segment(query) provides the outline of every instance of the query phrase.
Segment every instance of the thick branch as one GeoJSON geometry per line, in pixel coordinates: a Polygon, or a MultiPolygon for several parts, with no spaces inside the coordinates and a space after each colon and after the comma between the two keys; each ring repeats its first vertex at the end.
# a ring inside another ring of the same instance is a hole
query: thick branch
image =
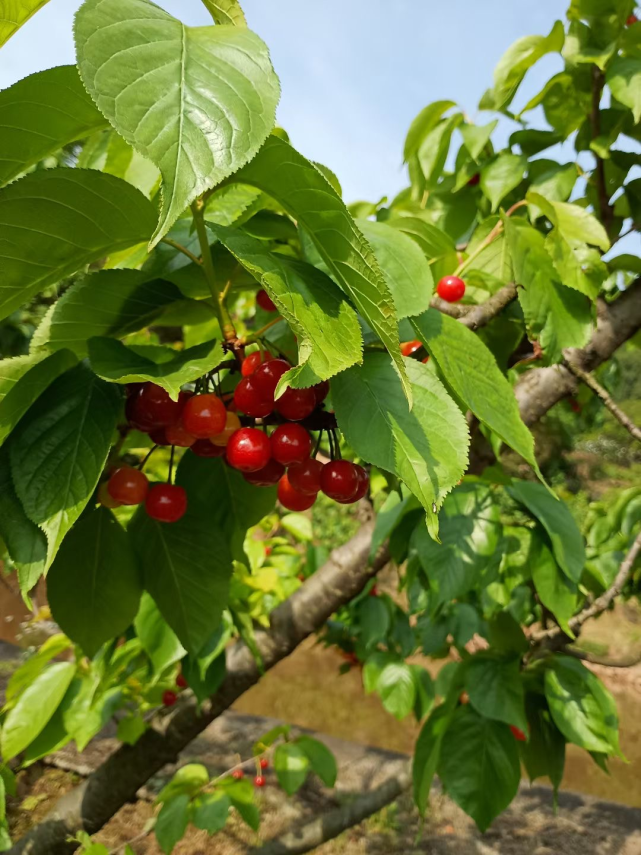
{"type": "Polygon", "coordinates": [[[641,663],[641,653],[621,659],[611,659],[593,654],[580,650],[572,648],[565,648],[565,654],[589,663],[611,668],[616,668],[623,669],[633,667],[641,663]]]}
{"type": "Polygon", "coordinates": [[[461,318],[460,322],[471,330],[475,330],[487,324],[496,316],[511,302],[516,298],[517,292],[516,284],[508,284],[500,289],[488,299],[485,303],[474,307],[461,318]]]}
{"type": "Polygon", "coordinates": [[[565,357],[565,363],[572,373],[593,391],[601,400],[623,427],[637,440],[641,442],[641,431],[627,415],[618,407],[609,394],[598,382],[592,374],[584,370],[572,360],[565,357]]]}

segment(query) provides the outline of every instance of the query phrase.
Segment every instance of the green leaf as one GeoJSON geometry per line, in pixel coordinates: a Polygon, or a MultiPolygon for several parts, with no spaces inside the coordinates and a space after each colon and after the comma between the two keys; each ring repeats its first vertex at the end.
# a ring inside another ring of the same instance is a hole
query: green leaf
{"type": "Polygon", "coordinates": [[[121,397],[115,389],[97,378],[86,365],[80,364],[55,380],[22,418],[10,444],[11,469],[16,492],[29,518],[41,528],[47,536],[48,548],[46,571],[50,567],[65,536],[92,496],[104,467],[121,407],[121,397]]]}
{"type": "Polygon", "coordinates": [[[303,751],[306,755],[310,763],[311,769],[321,780],[328,787],[333,788],[335,784],[338,772],[335,756],[322,742],[307,736],[301,736],[297,738],[296,743],[303,751]]]}
{"type": "Polygon", "coordinates": [[[139,611],[134,622],[135,629],[143,648],[150,658],[156,674],[159,674],[185,656],[186,652],[176,635],[162,616],[158,608],[149,594],[145,592],[142,596],[139,611]]]}
{"type": "Polygon", "coordinates": [[[416,698],[413,711],[418,722],[422,721],[432,708],[435,701],[435,686],[430,674],[426,669],[419,665],[410,664],[416,689],[416,698]]]}
{"type": "Polygon", "coordinates": [[[2,4],[0,7],[0,46],[4,45],[12,35],[36,13],[41,8],[49,1],[47,0],[2,0],[2,4]]]}
{"type": "Polygon", "coordinates": [[[575,20],[570,23],[566,37],[563,52],[564,59],[571,65],[588,64],[594,64],[603,71],[617,47],[616,40],[604,45],[602,38],[599,44],[592,29],[581,21],[575,20]]]}
{"type": "Polygon", "coordinates": [[[577,609],[578,599],[578,588],[577,583],[562,572],[550,549],[540,538],[533,538],[531,550],[528,559],[531,568],[532,578],[538,595],[542,603],[553,615],[559,625],[569,637],[573,638],[574,634],[570,628],[568,622],[577,609]]]}
{"type": "Polygon", "coordinates": [[[78,280],[62,295],[47,318],[35,333],[32,347],[43,347],[49,350],[69,349],[80,357],[87,356],[87,339],[98,336],[119,337],[146,327],[159,317],[167,306],[184,299],[179,289],[172,283],[157,279],[149,281],[148,276],[138,270],[103,270],[78,280]]]}
{"type": "Polygon", "coordinates": [[[404,145],[404,162],[408,162],[413,155],[417,154],[426,136],[438,123],[445,112],[456,105],[455,102],[447,100],[440,100],[432,103],[428,105],[415,117],[410,126],[404,145]]]}
{"type": "Polygon", "coordinates": [[[111,512],[105,508],[99,508],[84,515],[73,528],[63,543],[51,568],[47,585],[48,597],[54,619],[66,635],[79,645],[88,656],[93,657],[102,644],[124,632],[130,625],[138,612],[142,590],[138,568],[129,537],[111,512]]]}
{"type": "Polygon", "coordinates": [[[367,597],[360,602],[356,611],[356,615],[360,629],[362,642],[367,646],[377,643],[383,640],[386,636],[390,626],[390,618],[388,609],[385,603],[380,599],[376,597],[367,597]]]}
{"type": "MultiPolygon", "coordinates": [[[[530,189],[548,199],[562,202],[567,201],[571,194],[578,177],[578,172],[576,163],[561,164],[550,160],[542,159],[531,161],[528,166],[528,176],[530,180],[530,189]]],[[[540,213],[535,209],[534,214],[539,217],[540,213]]]]}
{"type": "Polygon", "coordinates": [[[633,111],[635,123],[639,123],[641,119],[641,59],[637,57],[619,57],[615,58],[609,66],[606,75],[606,81],[615,98],[633,111]]]}
{"type": "Polygon", "coordinates": [[[527,71],[544,55],[551,52],[560,52],[564,43],[564,27],[560,21],[556,21],[548,36],[528,36],[518,39],[506,52],[500,60],[494,71],[494,87],[486,92],[480,104],[480,109],[490,109],[499,110],[507,106],[514,96],[527,71]]]}
{"type": "Polygon", "coordinates": [[[170,855],[177,844],[183,837],[186,831],[189,820],[189,805],[190,799],[188,795],[183,794],[165,803],[158,815],[154,829],[159,846],[166,855],[170,855]]]}
{"type": "Polygon", "coordinates": [[[564,238],[556,227],[546,237],[545,246],[552,259],[558,275],[563,284],[586,295],[592,302],[596,299],[608,275],[608,271],[599,251],[584,244],[578,244],[573,248],[564,238]]]}
{"type": "Polygon", "coordinates": [[[411,414],[387,360],[383,354],[367,354],[362,368],[353,368],[337,376],[332,383],[332,396],[338,423],[349,444],[359,456],[371,463],[397,475],[418,498],[425,509],[432,531],[437,532],[438,519],[431,506],[440,507],[445,496],[461,478],[467,466],[468,434],[466,422],[461,412],[430,368],[412,359],[405,360],[415,403],[411,414]]]}
{"type": "Polygon", "coordinates": [[[463,114],[457,113],[441,122],[425,136],[418,152],[418,163],[423,177],[428,186],[434,186],[442,174],[447,158],[451,142],[451,138],[454,131],[463,121],[463,114]]]}
{"type": "Polygon", "coordinates": [[[415,316],[428,308],[434,287],[434,281],[430,267],[416,242],[398,230],[384,223],[358,218],[357,224],[372,248],[391,292],[399,319],[415,316]]]}
{"type": "Polygon", "coordinates": [[[482,126],[466,123],[462,124],[459,129],[463,138],[464,144],[473,160],[478,161],[490,139],[491,135],[498,124],[498,119],[482,126]]]}
{"type": "Polygon", "coordinates": [[[220,622],[222,612],[227,604],[229,584],[232,571],[232,561],[227,540],[222,530],[211,522],[211,513],[206,513],[195,497],[189,494],[189,506],[186,515],[176,523],[164,524],[151,519],[143,509],[136,513],[129,528],[142,569],[144,586],[153,598],[161,613],[188,652],[197,654],[220,622]]]}
{"type": "Polygon", "coordinates": [[[10,796],[17,796],[17,780],[16,775],[7,765],[0,764],[0,778],[2,779],[4,792],[10,796]]]}
{"type": "Polygon", "coordinates": [[[479,420],[485,424],[508,445],[526,460],[540,476],[538,465],[535,457],[533,436],[520,417],[518,404],[511,384],[500,370],[491,352],[477,335],[457,321],[435,310],[430,309],[412,322],[416,334],[436,360],[446,382],[479,420]]]}
{"type": "Polygon", "coordinates": [[[300,542],[311,542],[313,539],[313,528],[311,519],[309,517],[299,513],[285,514],[280,520],[280,525],[300,542]]]}
{"type": "Polygon", "coordinates": [[[356,308],[381,340],[389,352],[408,398],[411,403],[411,393],[403,360],[400,351],[398,328],[393,299],[373,252],[353,221],[340,197],[316,167],[284,141],[272,135],[254,159],[234,176],[233,180],[256,187],[276,199],[309,235],[332,277],[352,300],[356,308]]]}
{"type": "Polygon", "coordinates": [[[246,20],[242,8],[237,0],[203,0],[203,2],[217,24],[223,25],[246,26],[246,20]]]}
{"type": "Polygon", "coordinates": [[[273,128],[280,89],[265,43],[247,28],[230,26],[188,27],[148,0],[86,0],[75,17],[75,38],[78,68],[84,83],[98,107],[124,139],[161,169],[163,180],[163,201],[159,224],[149,246],[155,246],[192,201],[233,173],[254,156],[273,128]]]}
{"type": "Polygon", "coordinates": [[[480,186],[485,196],[490,200],[493,212],[497,210],[502,200],[522,182],[527,166],[527,157],[508,153],[503,153],[481,169],[480,186]]]}
{"type": "Polygon", "coordinates": [[[155,218],[155,207],[136,189],[122,180],[91,170],[60,168],[36,171],[0,190],[0,241],[3,276],[0,286],[0,318],[6,317],[42,290],[74,272],[86,264],[146,239],[152,231],[155,218]]]}
{"type": "Polygon", "coordinates": [[[76,664],[71,662],[54,663],[44,671],[28,686],[8,713],[4,722],[1,735],[0,744],[4,761],[9,761],[26,748],[40,733],[53,715],[65,694],[76,672],[76,664]]]}
{"type": "Polygon", "coordinates": [[[93,337],[87,342],[90,364],[96,374],[106,380],[121,384],[136,382],[153,382],[166,390],[173,400],[177,399],[182,386],[200,377],[219,365],[224,360],[224,351],[222,345],[214,340],[180,350],[158,345],[126,345],[121,341],[105,337],[93,337]]]}
{"type": "Polygon", "coordinates": [[[400,721],[412,712],[416,699],[416,686],[411,666],[404,662],[391,662],[382,669],[378,679],[376,689],[386,710],[400,721]]]}
{"type": "Polygon", "coordinates": [[[521,677],[518,659],[501,659],[481,653],[471,657],[467,664],[466,687],[469,694],[470,702],[482,716],[515,726],[527,733],[527,720],[525,714],[523,682],[521,677]]]}
{"type": "MultiPolygon", "coordinates": [[[[0,92],[0,125],[3,131],[0,141],[0,185],[6,184],[51,153],[76,140],[81,139],[102,128],[107,127],[107,122],[94,105],[82,84],[75,66],[60,66],[28,76],[7,89],[0,92]]],[[[0,35],[2,31],[2,22],[0,18],[0,35]]]]}
{"type": "Polygon", "coordinates": [[[13,672],[9,680],[6,691],[6,700],[5,709],[13,707],[20,696],[36,679],[42,672],[47,664],[54,658],[71,646],[71,642],[61,633],[49,637],[36,653],[31,656],[13,672]]]}
{"type": "Polygon", "coordinates": [[[362,360],[362,336],[356,314],[334,282],[324,273],[311,265],[267,250],[264,243],[234,231],[217,228],[213,230],[222,242],[267,291],[298,339],[298,365],[285,374],[277,389],[277,394],[288,386],[304,388],[329,378],[362,360]]]}
{"type": "Polygon", "coordinates": [[[216,791],[209,793],[204,793],[193,800],[191,819],[194,826],[212,835],[222,830],[227,822],[231,805],[231,800],[225,792],[216,791]]]}
{"type": "Polygon", "coordinates": [[[117,739],[127,745],[135,745],[147,728],[147,724],[141,715],[130,715],[119,720],[117,730],[117,739]]]}
{"type": "Polygon", "coordinates": [[[511,802],[517,793],[520,779],[520,766],[517,744],[507,725],[481,716],[468,704],[457,709],[443,739],[437,771],[446,792],[475,822],[481,832],[485,831],[493,821],[511,802]]]}
{"type": "Polygon", "coordinates": [[[236,809],[245,823],[254,831],[258,831],[260,823],[260,814],[254,802],[254,788],[248,779],[237,781],[230,777],[222,779],[218,784],[218,787],[229,795],[233,805],[236,809]]]}
{"type": "Polygon", "coordinates": [[[527,199],[540,207],[548,218],[567,242],[573,247],[577,243],[585,243],[594,245],[606,252],[610,247],[610,242],[604,227],[595,216],[579,205],[544,198],[541,194],[530,190],[527,195],[527,199]]]}
{"type": "Polygon", "coordinates": [[[549,536],[556,561],[571,581],[579,582],[585,563],[585,551],[583,537],[567,505],[558,499],[540,484],[532,482],[513,480],[507,491],[513,499],[526,507],[530,514],[542,524],[549,536]]]}
{"type": "Polygon", "coordinates": [[[619,744],[617,708],[613,697],[600,680],[579,661],[567,656],[556,655],[545,673],[545,692],[552,717],[556,725],[567,740],[589,751],[622,756],[619,744]]]}
{"type": "Polygon", "coordinates": [[[412,767],[414,801],[420,813],[423,817],[428,803],[432,783],[440,757],[442,741],[453,717],[457,698],[455,695],[451,699],[435,708],[423,726],[415,745],[412,767]]]}
{"type": "Polygon", "coordinates": [[[549,777],[556,792],[560,786],[563,776],[565,763],[566,745],[564,737],[553,722],[545,699],[538,695],[530,694],[526,700],[527,713],[529,728],[529,737],[527,742],[521,742],[521,755],[531,784],[539,777],[549,777]]]}
{"type": "Polygon", "coordinates": [[[0,361],[0,444],[4,442],[15,426],[30,407],[55,379],[76,364],[76,358],[68,350],[62,350],[58,353],[47,357],[43,354],[34,354],[7,359],[0,361]]]}
{"type": "Polygon", "coordinates": [[[279,783],[287,795],[291,796],[298,791],[306,779],[311,767],[311,761],[305,750],[300,745],[296,742],[288,742],[278,745],[274,754],[274,769],[279,783]]]}
{"type": "Polygon", "coordinates": [[[205,786],[209,783],[210,777],[206,767],[198,763],[190,763],[179,768],[172,778],[163,788],[157,797],[156,802],[161,803],[168,802],[176,798],[176,796],[184,794],[191,796],[195,795],[205,786]]]}
{"type": "Polygon", "coordinates": [[[420,507],[416,498],[411,494],[400,496],[398,492],[391,492],[388,496],[376,515],[374,532],[372,536],[370,551],[370,562],[373,560],[379,548],[392,533],[403,518],[405,514],[420,507]]]}

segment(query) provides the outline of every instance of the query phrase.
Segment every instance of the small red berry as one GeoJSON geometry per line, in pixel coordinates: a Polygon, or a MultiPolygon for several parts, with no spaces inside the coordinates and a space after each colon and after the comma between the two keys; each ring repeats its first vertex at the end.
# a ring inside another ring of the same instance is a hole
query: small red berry
{"type": "Polygon", "coordinates": [[[569,403],[570,407],[573,412],[578,414],[582,412],[582,407],[580,403],[574,399],[570,399],[569,403]]]}
{"type": "Polygon", "coordinates": [[[136,400],[134,411],[136,418],[143,422],[148,422],[152,427],[165,427],[177,421],[184,403],[180,401],[173,401],[165,389],[153,383],[146,383],[136,400]]]}
{"type": "Polygon", "coordinates": [[[363,467],[356,465],[357,474],[359,483],[356,491],[354,495],[346,499],[337,499],[338,503],[349,504],[357,502],[365,496],[369,487],[369,476],[367,472],[363,467]]]}
{"type": "Polygon", "coordinates": [[[111,477],[108,483],[108,491],[112,498],[121,504],[126,505],[137,505],[144,501],[147,495],[149,487],[148,480],[145,474],[141,471],[128,466],[124,466],[116,470],[111,477]]]}
{"type": "Polygon", "coordinates": [[[178,422],[163,429],[165,433],[165,437],[169,445],[185,448],[191,447],[196,441],[196,437],[185,429],[181,421],[178,422]]]}
{"type": "Polygon", "coordinates": [[[121,503],[112,497],[109,491],[108,482],[102,482],[98,488],[97,501],[104,507],[110,509],[114,509],[121,506],[121,503]]]}
{"type": "Polygon", "coordinates": [[[260,769],[264,771],[264,770],[268,769],[269,765],[269,761],[265,758],[261,758],[259,762],[260,768],[260,769]]]}
{"type": "Polygon", "coordinates": [[[288,479],[287,474],[284,474],[278,484],[278,500],[285,508],[291,511],[299,512],[307,510],[312,507],[316,500],[316,494],[312,495],[306,495],[299,492],[293,488],[288,479]]]}
{"type": "Polygon", "coordinates": [[[234,403],[238,410],[253,418],[263,418],[267,416],[272,412],[274,407],[273,396],[265,396],[258,388],[256,382],[256,376],[257,370],[252,376],[243,378],[236,387],[234,394],[234,403]]]}
{"type": "Polygon", "coordinates": [[[630,14],[626,21],[627,26],[632,26],[637,23],[639,19],[638,18],[636,14],[632,13],[633,14],[630,14]]]}
{"type": "Polygon", "coordinates": [[[176,679],[176,684],[178,688],[183,689],[185,689],[189,686],[185,677],[182,673],[179,673],[176,679]]]}
{"type": "Polygon", "coordinates": [[[480,173],[476,173],[468,180],[467,185],[470,186],[476,186],[479,184],[480,180],[480,173]]]}
{"type": "Polygon", "coordinates": [[[236,431],[230,438],[226,448],[227,460],[232,467],[243,472],[256,472],[267,465],[271,457],[271,447],[269,438],[264,432],[256,428],[246,427],[236,431]]]}
{"type": "Polygon", "coordinates": [[[312,441],[309,433],[300,424],[284,424],[277,427],[271,437],[271,443],[272,457],[279,462],[287,466],[294,463],[301,463],[310,456],[312,449],[312,441]]]}
{"type": "Polygon", "coordinates": [[[198,439],[209,438],[221,432],[225,427],[227,412],[222,400],[213,394],[204,394],[191,397],[185,404],[182,413],[182,423],[186,431],[198,439]]]}
{"type": "Polygon", "coordinates": [[[291,367],[289,363],[283,359],[273,359],[264,363],[257,368],[252,376],[252,380],[259,395],[263,398],[273,402],[276,388],[280,379],[291,367]]]}
{"type": "Polygon", "coordinates": [[[235,769],[231,774],[232,778],[236,780],[241,780],[244,778],[244,774],[243,770],[239,769],[235,769]]]}
{"type": "Polygon", "coordinates": [[[305,495],[315,495],[320,491],[321,487],[320,479],[323,468],[323,464],[319,461],[313,458],[309,458],[301,463],[295,463],[288,467],[288,478],[291,486],[299,492],[305,495]]]}
{"type": "Polygon", "coordinates": [[[227,411],[225,426],[221,432],[211,437],[210,442],[217,446],[225,447],[227,445],[230,438],[235,432],[241,428],[241,422],[236,413],[227,411]]]}
{"type": "Polygon", "coordinates": [[[328,395],[330,390],[330,386],[329,381],[325,380],[320,383],[312,387],[315,393],[316,397],[316,401],[317,405],[321,403],[326,399],[328,395]]]}
{"type": "Polygon", "coordinates": [[[259,788],[265,787],[266,783],[266,779],[263,775],[258,775],[254,777],[254,785],[259,788]]]}
{"type": "Polygon", "coordinates": [[[184,516],[187,508],[187,498],[185,490],[181,486],[160,483],[152,486],[148,493],[145,504],[146,510],[149,516],[158,521],[168,523],[176,522],[184,516]]]}
{"type": "Polygon", "coordinates": [[[265,311],[269,312],[273,312],[277,311],[277,307],[271,299],[265,290],[261,289],[257,294],[256,299],[257,304],[265,311]]]}
{"type": "Polygon", "coordinates": [[[264,467],[257,471],[253,472],[244,472],[243,476],[248,483],[258,487],[269,487],[277,484],[285,473],[285,467],[272,458],[264,467]]]}
{"type": "Polygon", "coordinates": [[[155,445],[163,446],[167,446],[171,444],[168,439],[165,427],[161,427],[149,431],[149,437],[155,445]]]}
{"type": "Polygon", "coordinates": [[[280,398],[276,402],[276,409],[282,416],[291,421],[299,421],[310,415],[316,407],[316,395],[313,388],[301,389],[288,388],[280,398]]]}
{"type": "Polygon", "coordinates": [[[225,454],[225,447],[216,446],[208,439],[199,439],[191,447],[191,451],[198,456],[204,458],[210,458],[223,457],[225,454]]]}
{"type": "Polygon", "coordinates": [[[155,426],[154,422],[143,413],[139,412],[139,403],[144,384],[136,392],[135,390],[128,396],[125,406],[125,416],[130,426],[135,429],[144,432],[148,432],[153,430],[155,426]]]}
{"type": "Polygon", "coordinates": [[[526,742],[526,737],[524,732],[514,725],[510,725],[510,729],[514,737],[517,741],[526,742]]]}
{"type": "Polygon", "coordinates": [[[273,549],[271,545],[266,545],[264,548],[265,556],[268,557],[272,554],[273,549]]]}
{"type": "Polygon", "coordinates": [[[258,350],[248,355],[243,361],[241,365],[241,373],[243,377],[247,377],[254,373],[259,365],[274,358],[268,351],[262,351],[258,350]]]}
{"type": "Polygon", "coordinates": [[[437,295],[447,302],[453,303],[459,301],[465,294],[465,282],[457,276],[447,276],[440,279],[437,288],[437,295]]]}
{"type": "Polygon", "coordinates": [[[334,460],[325,465],[320,477],[321,489],[327,496],[337,501],[351,501],[357,492],[361,484],[358,468],[354,463],[346,460],[334,460]]]}
{"type": "Polygon", "coordinates": [[[297,575],[297,579],[302,583],[306,581],[306,578],[304,574],[302,573],[301,573],[297,575]]]}
{"type": "Polygon", "coordinates": [[[378,596],[378,589],[376,585],[373,585],[369,592],[369,596],[376,597],[378,596]]]}
{"type": "Polygon", "coordinates": [[[406,357],[409,356],[422,347],[422,342],[416,340],[401,343],[401,351],[402,355],[406,357]]]}
{"type": "Polygon", "coordinates": [[[168,690],[163,693],[162,698],[162,702],[165,707],[171,707],[176,704],[178,699],[178,695],[172,690],[168,690]]]}

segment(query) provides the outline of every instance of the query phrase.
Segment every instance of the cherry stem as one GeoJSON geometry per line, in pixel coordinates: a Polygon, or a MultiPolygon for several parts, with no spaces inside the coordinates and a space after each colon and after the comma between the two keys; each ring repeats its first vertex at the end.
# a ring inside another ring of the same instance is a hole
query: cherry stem
{"type": "Polygon", "coordinates": [[[171,484],[172,482],[173,467],[174,461],[175,447],[173,444],[171,447],[168,478],[167,484],[171,484]]]}
{"type": "Polygon", "coordinates": [[[334,443],[334,447],[335,459],[340,460],[342,459],[340,448],[340,443],[337,437],[335,429],[332,428],[332,434],[334,443]]]}
{"type": "Polygon", "coordinates": [[[317,453],[318,455],[322,439],[323,432],[322,428],[319,432],[316,444],[313,452],[312,457],[316,458],[317,453]]]}
{"type": "Polygon", "coordinates": [[[160,446],[154,445],[139,464],[137,468],[142,471],[147,462],[156,449],[160,446]]]}
{"type": "MultiPolygon", "coordinates": [[[[477,247],[457,268],[454,273],[455,276],[460,276],[469,266],[502,232],[504,228],[503,220],[499,220],[495,226],[481,243],[477,247]]],[[[505,217],[508,218],[518,209],[528,204],[526,200],[521,200],[510,207],[505,213],[505,217]]]]}
{"type": "Polygon", "coordinates": [[[160,240],[163,242],[184,254],[193,262],[202,267],[202,261],[193,253],[187,248],[178,242],[166,237],[165,237],[160,240]]]}

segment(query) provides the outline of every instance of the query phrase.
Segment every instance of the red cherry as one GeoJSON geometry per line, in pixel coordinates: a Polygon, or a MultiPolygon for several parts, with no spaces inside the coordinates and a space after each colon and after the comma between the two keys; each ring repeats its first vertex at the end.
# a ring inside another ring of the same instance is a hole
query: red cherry
{"type": "Polygon", "coordinates": [[[261,289],[257,294],[256,299],[257,304],[266,312],[273,312],[277,311],[277,307],[271,299],[265,290],[261,289]]]}
{"type": "Polygon", "coordinates": [[[273,549],[271,545],[266,545],[264,548],[265,556],[268,557],[272,554],[273,549]]]}
{"type": "Polygon", "coordinates": [[[135,389],[127,399],[125,406],[125,416],[130,426],[143,432],[148,432],[154,430],[155,424],[142,413],[139,412],[139,402],[144,384],[136,384],[142,386],[136,392],[135,389]]]}
{"type": "Polygon", "coordinates": [[[147,383],[136,398],[134,412],[137,420],[148,423],[153,427],[161,427],[173,424],[178,418],[183,407],[183,401],[173,401],[165,389],[153,383],[147,383]]]}
{"type": "Polygon", "coordinates": [[[479,184],[480,180],[480,174],[476,173],[468,180],[467,185],[468,186],[476,186],[479,184]]]}
{"type": "Polygon", "coordinates": [[[577,414],[582,412],[582,408],[581,404],[577,401],[573,399],[570,399],[569,403],[572,411],[577,414]]]}
{"type": "Polygon", "coordinates": [[[182,423],[186,431],[198,439],[208,438],[220,433],[225,427],[227,412],[222,400],[213,394],[204,394],[191,397],[185,404],[182,413],[182,423]]]}
{"type": "Polygon", "coordinates": [[[121,504],[126,505],[137,505],[144,501],[147,495],[149,487],[147,476],[142,472],[127,465],[116,470],[108,481],[108,491],[112,498],[121,504]]]}
{"type": "Polygon", "coordinates": [[[165,433],[165,437],[169,445],[185,448],[191,447],[196,441],[196,437],[186,430],[181,421],[178,422],[163,429],[165,433]]]}
{"type": "Polygon", "coordinates": [[[301,463],[310,456],[312,449],[312,440],[307,430],[298,424],[284,424],[277,427],[271,437],[271,445],[272,457],[280,463],[287,466],[294,463],[301,463]]]}
{"type": "Polygon", "coordinates": [[[441,298],[447,302],[453,303],[459,301],[465,294],[465,282],[457,276],[446,276],[441,279],[437,286],[437,293],[441,298]]]}
{"type": "Polygon", "coordinates": [[[225,426],[221,432],[211,437],[209,441],[215,445],[224,447],[227,445],[230,438],[235,432],[241,428],[241,422],[236,413],[227,411],[225,426]]]}
{"type": "Polygon", "coordinates": [[[358,468],[354,463],[346,460],[334,460],[325,465],[320,477],[321,489],[327,496],[337,501],[351,501],[361,484],[358,468]]]}
{"type": "Polygon", "coordinates": [[[636,14],[632,13],[633,14],[630,14],[626,20],[626,24],[627,26],[631,26],[637,23],[639,19],[638,18],[636,14]]]}
{"type": "Polygon", "coordinates": [[[330,390],[330,386],[329,381],[326,380],[312,387],[315,393],[316,397],[316,401],[317,405],[322,403],[326,399],[328,395],[330,390]]]}
{"type": "Polygon", "coordinates": [[[349,498],[345,499],[337,499],[338,502],[344,504],[352,504],[358,501],[364,497],[369,487],[369,475],[363,467],[356,465],[359,484],[355,494],[349,498]]]}
{"type": "Polygon", "coordinates": [[[269,768],[269,763],[267,759],[265,758],[261,758],[259,762],[259,763],[261,770],[265,770],[269,768]]]}
{"type": "Polygon", "coordinates": [[[266,779],[263,775],[258,775],[254,777],[254,785],[259,788],[265,787],[266,783],[266,779]]]}
{"type": "Polygon", "coordinates": [[[288,469],[288,478],[291,486],[299,492],[305,495],[315,495],[320,491],[321,487],[320,479],[323,468],[323,464],[319,461],[313,458],[309,458],[301,463],[294,463],[288,469]]]}
{"type": "Polygon", "coordinates": [[[258,366],[263,363],[269,361],[274,358],[268,351],[262,351],[258,350],[248,355],[243,361],[241,365],[241,373],[243,377],[247,377],[254,373],[258,366]]]}
{"type": "Polygon", "coordinates": [[[255,371],[252,377],[256,389],[259,395],[264,399],[273,401],[276,388],[280,379],[291,367],[287,361],[283,359],[273,359],[259,366],[255,371]]]}
{"type": "Polygon", "coordinates": [[[148,493],[145,504],[146,510],[149,516],[158,521],[168,523],[176,522],[184,516],[187,508],[187,497],[184,488],[174,485],[160,483],[152,486],[148,493]]]}
{"type": "MultiPolygon", "coordinates": [[[[256,418],[263,418],[267,416],[272,412],[274,407],[273,396],[264,396],[258,389],[256,383],[256,376],[257,370],[251,377],[247,377],[242,379],[237,386],[234,393],[234,403],[239,410],[249,416],[256,418]]],[[[271,363],[265,363],[266,366],[271,363]]]]}
{"type": "Polygon", "coordinates": [[[167,446],[171,444],[168,439],[165,426],[164,427],[153,429],[155,430],[150,430],[148,434],[150,438],[155,445],[163,446],[167,446]]]}
{"type": "Polygon", "coordinates": [[[239,769],[235,769],[231,774],[232,778],[236,780],[241,780],[244,778],[244,774],[243,770],[239,769]]]}
{"type": "Polygon", "coordinates": [[[401,343],[401,351],[402,355],[406,357],[410,355],[422,347],[422,342],[416,340],[401,343]]]}
{"type": "Polygon", "coordinates": [[[191,447],[191,451],[198,456],[204,458],[210,458],[223,457],[225,454],[225,447],[216,446],[207,439],[199,439],[191,447]]]}
{"type": "Polygon", "coordinates": [[[135,382],[133,383],[129,383],[125,385],[125,390],[127,397],[136,396],[140,393],[146,384],[143,382],[135,382]]]}
{"type": "Polygon", "coordinates": [[[274,459],[270,459],[266,466],[255,472],[244,472],[243,475],[246,481],[251,484],[258,487],[268,487],[273,486],[279,482],[281,478],[285,473],[285,467],[274,459]]]}
{"type": "Polygon", "coordinates": [[[245,427],[235,432],[230,438],[226,448],[227,460],[232,467],[243,472],[256,472],[267,465],[271,457],[271,446],[268,436],[260,429],[245,427]]]}
{"type": "Polygon", "coordinates": [[[171,707],[175,705],[178,699],[178,695],[173,690],[168,690],[163,693],[162,698],[162,702],[165,707],[171,707]]]}
{"type": "Polygon", "coordinates": [[[287,510],[299,512],[306,510],[312,507],[316,500],[316,494],[312,495],[306,495],[293,488],[289,481],[287,474],[284,474],[278,484],[278,500],[287,510]]]}
{"type": "Polygon", "coordinates": [[[109,491],[108,482],[102,482],[98,488],[97,501],[104,507],[110,509],[114,509],[121,506],[121,503],[112,497],[109,491]]]}
{"type": "Polygon", "coordinates": [[[186,679],[182,673],[179,673],[176,679],[176,684],[178,688],[182,689],[186,689],[188,686],[187,680],[186,679]]]}
{"type": "Polygon", "coordinates": [[[526,737],[522,730],[515,726],[509,725],[510,729],[514,737],[517,741],[526,742],[526,737]]]}
{"type": "Polygon", "coordinates": [[[376,585],[375,585],[370,589],[369,594],[369,596],[376,597],[378,596],[378,589],[376,585]]]}
{"type": "Polygon", "coordinates": [[[316,407],[316,395],[313,388],[301,389],[295,389],[289,388],[285,392],[276,402],[276,408],[279,413],[287,419],[293,421],[299,421],[310,415],[316,407]]]}

